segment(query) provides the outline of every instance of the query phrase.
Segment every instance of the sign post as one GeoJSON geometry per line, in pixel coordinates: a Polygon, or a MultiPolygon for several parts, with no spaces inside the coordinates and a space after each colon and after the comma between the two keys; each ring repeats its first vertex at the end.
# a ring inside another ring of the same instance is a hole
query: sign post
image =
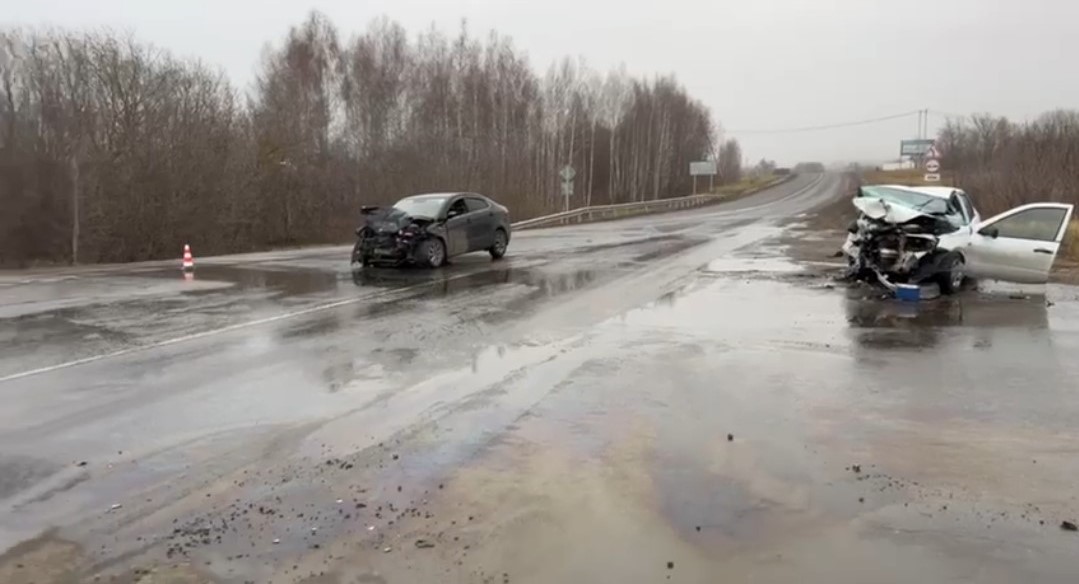
{"type": "Polygon", "coordinates": [[[714,187],[714,176],[717,174],[716,161],[699,161],[690,163],[690,173],[693,178],[693,194],[697,195],[697,176],[709,176],[710,192],[714,187]]]}
{"type": "Polygon", "coordinates": [[[574,179],[576,175],[576,171],[572,166],[567,164],[563,167],[559,173],[561,180],[562,178],[561,189],[564,200],[564,211],[569,211],[569,200],[573,193],[574,179]]]}

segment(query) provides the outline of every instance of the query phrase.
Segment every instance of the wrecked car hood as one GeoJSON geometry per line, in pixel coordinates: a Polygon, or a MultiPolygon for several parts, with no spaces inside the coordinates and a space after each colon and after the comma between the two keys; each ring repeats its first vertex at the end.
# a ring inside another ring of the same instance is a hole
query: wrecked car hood
{"type": "Polygon", "coordinates": [[[365,213],[364,217],[367,226],[379,233],[392,233],[414,224],[420,227],[428,225],[435,220],[427,217],[418,217],[410,215],[394,207],[383,208],[375,209],[365,213]]]}
{"type": "Polygon", "coordinates": [[[903,224],[922,217],[932,217],[931,215],[897,204],[887,202],[881,199],[863,196],[854,198],[852,202],[861,213],[872,219],[893,224],[903,224]]]}

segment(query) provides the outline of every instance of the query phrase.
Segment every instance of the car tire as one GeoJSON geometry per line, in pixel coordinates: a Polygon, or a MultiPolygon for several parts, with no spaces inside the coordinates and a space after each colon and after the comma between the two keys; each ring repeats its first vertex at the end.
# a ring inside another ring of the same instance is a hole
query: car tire
{"type": "Polygon", "coordinates": [[[430,238],[420,243],[418,250],[420,262],[425,266],[431,268],[437,268],[443,265],[446,260],[446,251],[445,244],[439,238],[430,238]]]}
{"type": "Polygon", "coordinates": [[[488,250],[492,258],[496,260],[503,258],[506,254],[508,243],[508,239],[505,230],[498,228],[495,232],[493,245],[488,250]]]}
{"type": "Polygon", "coordinates": [[[358,241],[355,245],[352,251],[351,256],[351,265],[361,264],[365,266],[369,263],[369,259],[362,255],[362,241],[358,241]]]}
{"type": "Polygon", "coordinates": [[[956,254],[944,260],[945,264],[943,268],[939,273],[938,283],[942,294],[949,295],[959,292],[965,279],[965,262],[961,255],[956,254]]]}

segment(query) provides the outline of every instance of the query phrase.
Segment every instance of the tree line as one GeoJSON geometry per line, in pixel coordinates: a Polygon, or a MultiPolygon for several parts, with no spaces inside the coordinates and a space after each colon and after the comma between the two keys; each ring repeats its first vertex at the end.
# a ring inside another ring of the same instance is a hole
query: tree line
{"type": "Polygon", "coordinates": [[[950,120],[940,132],[936,143],[942,151],[942,166],[953,174],[956,185],[972,193],[982,213],[994,214],[1025,203],[1045,201],[1079,204],[1079,111],[1060,110],[1046,113],[1028,123],[1015,123],[1003,117],[978,115],[965,120],[950,120]]]}
{"type": "MultiPolygon", "coordinates": [[[[452,38],[433,28],[413,37],[396,23],[381,18],[347,42],[324,16],[314,13],[265,52],[252,87],[240,91],[217,69],[197,61],[181,59],[125,34],[52,30],[0,29],[0,218],[0,265],[41,261],[102,262],[174,257],[185,241],[204,254],[243,251],[274,246],[344,241],[356,225],[360,205],[390,203],[403,195],[432,191],[475,191],[491,195],[509,206],[515,220],[562,209],[558,170],[568,163],[577,169],[573,206],[636,201],[689,194],[688,162],[725,154],[742,157],[736,143],[719,144],[710,112],[671,77],[636,78],[619,69],[601,75],[577,60],[563,59],[540,76],[508,38],[494,33],[479,39],[463,28],[452,38]]],[[[720,160],[728,179],[737,180],[738,164],[720,160]]]]}

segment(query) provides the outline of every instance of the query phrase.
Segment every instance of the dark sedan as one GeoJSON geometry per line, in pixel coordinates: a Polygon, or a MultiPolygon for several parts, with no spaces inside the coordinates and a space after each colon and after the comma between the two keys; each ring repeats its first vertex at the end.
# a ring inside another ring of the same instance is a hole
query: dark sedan
{"type": "Polygon", "coordinates": [[[400,265],[409,263],[433,267],[441,266],[450,257],[477,251],[487,251],[496,260],[505,255],[510,238],[511,229],[508,209],[487,197],[473,193],[419,194],[402,199],[389,208],[363,207],[363,223],[357,230],[358,240],[352,253],[352,263],[361,265],[382,264],[400,265]]]}

